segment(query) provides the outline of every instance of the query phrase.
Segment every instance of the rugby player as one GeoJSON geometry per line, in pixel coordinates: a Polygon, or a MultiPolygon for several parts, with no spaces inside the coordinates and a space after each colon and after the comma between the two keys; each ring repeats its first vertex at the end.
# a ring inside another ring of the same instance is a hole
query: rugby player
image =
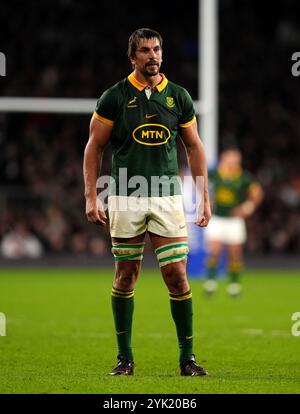
{"type": "Polygon", "coordinates": [[[104,225],[107,219],[103,205],[97,197],[96,183],[101,166],[102,155],[106,144],[111,144],[113,154],[111,175],[114,183],[108,198],[108,211],[113,254],[115,258],[115,274],[111,293],[112,305],[118,349],[117,364],[110,375],[132,375],[134,371],[134,360],[131,342],[133,313],[134,309],[134,288],[140,272],[146,232],[148,232],[153,247],[157,257],[163,279],[168,289],[172,316],[174,320],[178,337],[180,374],[186,376],[198,376],[207,375],[207,371],[196,363],[193,351],[192,294],[186,273],[186,259],[188,252],[187,232],[178,177],[177,152],[176,141],[180,136],[185,146],[192,176],[196,183],[196,177],[204,177],[203,182],[204,203],[198,208],[195,224],[202,227],[207,226],[211,215],[207,183],[207,170],[203,145],[197,131],[197,124],[192,99],[184,88],[168,80],[160,70],[162,59],[162,39],[159,33],[150,29],[143,28],[137,30],[130,36],[128,44],[128,54],[133,70],[127,77],[105,91],[98,100],[90,124],[90,133],[84,156],[84,171],[86,206],[86,214],[89,222],[104,225]],[[138,197],[136,188],[131,185],[135,182],[140,182],[138,197]]]}
{"type": "Polygon", "coordinates": [[[224,245],[228,250],[228,269],[229,283],[227,287],[227,292],[232,296],[238,296],[241,292],[240,275],[241,275],[243,259],[243,246],[246,241],[246,219],[252,215],[263,199],[263,191],[261,186],[248,171],[243,170],[241,152],[236,148],[228,148],[221,151],[219,164],[217,168],[209,171],[209,180],[212,196],[213,215],[210,221],[210,224],[206,230],[206,234],[209,245],[209,255],[207,265],[207,279],[204,284],[204,291],[209,294],[213,293],[217,290],[218,284],[216,280],[217,263],[224,245]]]}

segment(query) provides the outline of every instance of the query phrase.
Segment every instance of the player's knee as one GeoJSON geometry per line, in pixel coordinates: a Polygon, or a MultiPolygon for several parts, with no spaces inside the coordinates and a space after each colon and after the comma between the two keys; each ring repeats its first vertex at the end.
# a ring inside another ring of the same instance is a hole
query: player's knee
{"type": "Polygon", "coordinates": [[[221,247],[220,249],[218,245],[217,247],[212,246],[210,249],[209,253],[209,257],[215,260],[219,260],[218,259],[221,253],[221,247]]]}
{"type": "Polygon", "coordinates": [[[167,284],[169,291],[179,294],[181,293],[185,293],[189,288],[188,282],[186,278],[182,279],[169,279],[168,283],[167,284]]]}
{"type": "Polygon", "coordinates": [[[136,281],[138,277],[140,266],[139,262],[133,261],[125,261],[127,262],[122,262],[118,263],[118,264],[115,276],[115,287],[119,288],[120,289],[129,290],[133,289],[136,281]]]}
{"type": "Polygon", "coordinates": [[[188,291],[188,282],[186,274],[185,261],[182,262],[170,264],[167,266],[163,268],[163,274],[164,280],[170,291],[177,293],[184,293],[187,289],[188,291]]]}

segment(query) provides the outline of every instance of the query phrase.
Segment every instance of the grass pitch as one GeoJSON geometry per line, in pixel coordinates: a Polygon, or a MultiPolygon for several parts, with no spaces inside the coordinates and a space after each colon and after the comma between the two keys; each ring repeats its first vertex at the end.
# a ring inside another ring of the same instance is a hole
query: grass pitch
{"type": "Polygon", "coordinates": [[[208,299],[202,295],[202,281],[191,279],[194,308],[194,342],[197,361],[209,371],[210,377],[179,377],[177,342],[174,325],[170,314],[168,294],[158,270],[143,270],[135,291],[135,306],[133,343],[135,356],[135,377],[111,377],[107,375],[115,363],[117,354],[110,303],[110,293],[112,282],[112,271],[108,269],[87,270],[83,269],[0,269],[0,311],[6,315],[7,323],[6,337],[0,337],[0,393],[98,393],[103,394],[126,393],[171,393],[175,394],[204,393],[300,393],[300,336],[296,337],[291,335],[292,314],[300,310],[300,271],[247,271],[243,279],[243,296],[234,300],[226,295],[224,279],[215,297],[208,299]]]}

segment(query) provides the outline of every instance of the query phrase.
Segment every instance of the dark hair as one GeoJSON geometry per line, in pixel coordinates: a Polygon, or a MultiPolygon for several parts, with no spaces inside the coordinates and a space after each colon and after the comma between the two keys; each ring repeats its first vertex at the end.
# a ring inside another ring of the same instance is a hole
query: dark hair
{"type": "Polygon", "coordinates": [[[222,153],[226,151],[235,150],[241,152],[241,149],[238,140],[236,136],[230,134],[223,138],[223,140],[220,147],[220,151],[218,152],[222,153]]]}
{"type": "Polygon", "coordinates": [[[163,40],[161,36],[157,31],[147,28],[140,28],[142,29],[138,29],[132,33],[129,39],[128,44],[128,51],[127,53],[129,58],[133,58],[135,55],[140,39],[146,38],[147,39],[156,38],[159,40],[160,46],[162,49],[163,40]]]}

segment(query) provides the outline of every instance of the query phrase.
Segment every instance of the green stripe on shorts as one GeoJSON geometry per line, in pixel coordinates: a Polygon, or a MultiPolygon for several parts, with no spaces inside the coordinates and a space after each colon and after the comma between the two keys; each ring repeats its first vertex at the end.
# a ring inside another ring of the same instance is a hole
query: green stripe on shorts
{"type": "Polygon", "coordinates": [[[140,260],[138,259],[142,257],[142,254],[140,253],[138,253],[136,254],[124,256],[115,257],[115,261],[118,262],[128,260],[134,260],[132,259],[140,260]]]}
{"type": "Polygon", "coordinates": [[[186,257],[188,255],[186,254],[179,254],[181,255],[176,255],[167,257],[160,259],[159,258],[159,263],[165,262],[166,261],[170,261],[174,259],[182,259],[186,257]]]}

